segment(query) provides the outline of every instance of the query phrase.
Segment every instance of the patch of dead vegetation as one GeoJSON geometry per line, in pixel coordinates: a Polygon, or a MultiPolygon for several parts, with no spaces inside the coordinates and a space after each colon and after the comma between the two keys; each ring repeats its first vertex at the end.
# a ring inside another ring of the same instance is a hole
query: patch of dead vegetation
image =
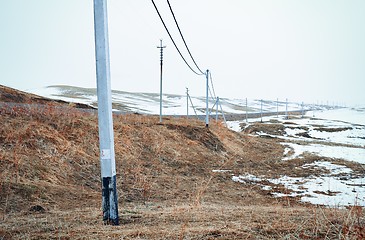
{"type": "Polygon", "coordinates": [[[169,129],[173,130],[178,130],[178,131],[183,133],[187,138],[193,141],[197,141],[204,145],[205,146],[210,150],[217,151],[223,151],[225,150],[223,145],[217,137],[211,132],[209,128],[202,126],[188,126],[190,125],[184,126],[180,125],[166,124],[165,126],[169,129]]]}
{"type": "Polygon", "coordinates": [[[214,204],[204,204],[198,207],[193,207],[189,205],[182,205],[171,207],[157,205],[153,206],[121,211],[121,226],[106,226],[98,224],[99,210],[95,208],[74,209],[73,213],[62,211],[54,211],[42,213],[34,213],[27,215],[14,214],[5,221],[13,226],[11,231],[5,228],[0,231],[1,236],[13,238],[32,239],[42,238],[51,239],[103,239],[107,238],[118,239],[253,239],[353,239],[362,239],[364,235],[363,221],[360,217],[364,214],[361,208],[352,208],[347,211],[341,210],[332,210],[319,207],[284,207],[279,204],[257,208],[257,206],[225,206],[214,204]],[[32,221],[22,221],[22,225],[17,224],[15,220],[30,219],[32,221]],[[24,229],[37,229],[34,231],[24,231],[24,229]]]}
{"type": "Polygon", "coordinates": [[[268,124],[266,123],[254,123],[245,128],[245,133],[248,134],[264,132],[264,133],[272,135],[276,135],[280,136],[284,135],[285,131],[285,128],[283,124],[273,123],[268,124]]]}
{"type": "Polygon", "coordinates": [[[340,132],[350,130],[352,130],[352,127],[340,127],[336,128],[322,127],[319,127],[312,129],[316,131],[327,132],[340,132]]]}
{"type": "MultiPolygon", "coordinates": [[[[114,116],[114,125],[118,192],[122,226],[117,227],[103,226],[101,218],[100,170],[97,120],[95,115],[79,112],[69,107],[61,111],[50,107],[45,113],[4,111],[0,116],[2,127],[0,131],[0,210],[2,221],[0,225],[0,237],[15,239],[103,239],[107,238],[142,239],[231,239],[254,238],[268,239],[277,238],[316,238],[338,236],[361,236],[359,231],[363,229],[363,211],[356,216],[349,210],[336,210],[337,214],[332,215],[332,210],[322,209],[317,211],[315,207],[307,207],[294,198],[277,199],[257,186],[233,182],[231,174],[249,173],[274,177],[284,174],[313,174],[313,169],[300,172],[296,167],[318,160],[314,158],[297,159],[286,162],[281,161],[285,147],[276,139],[265,139],[230,131],[219,123],[212,123],[208,129],[198,120],[178,118],[164,118],[162,125],[158,121],[158,117],[133,114],[114,116]],[[231,172],[212,172],[226,168],[231,172]],[[36,206],[43,211],[29,211],[36,206]]],[[[274,132],[279,132],[281,128],[274,126],[274,132]]]]}

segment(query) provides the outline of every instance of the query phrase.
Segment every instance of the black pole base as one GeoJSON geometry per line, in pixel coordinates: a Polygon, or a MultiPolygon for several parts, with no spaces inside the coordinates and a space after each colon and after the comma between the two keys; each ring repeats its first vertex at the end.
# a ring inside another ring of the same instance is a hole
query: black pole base
{"type": "Polygon", "coordinates": [[[116,187],[116,176],[112,176],[114,177],[103,177],[102,180],[102,202],[103,216],[103,220],[105,225],[119,225],[118,206],[117,194],[116,187]]]}

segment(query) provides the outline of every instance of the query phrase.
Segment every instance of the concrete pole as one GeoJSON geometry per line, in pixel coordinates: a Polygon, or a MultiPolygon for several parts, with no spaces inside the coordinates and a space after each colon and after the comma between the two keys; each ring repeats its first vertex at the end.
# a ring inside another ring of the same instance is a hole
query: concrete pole
{"type": "Polygon", "coordinates": [[[246,124],[248,121],[248,101],[246,96],[246,124]]]}
{"type": "Polygon", "coordinates": [[[96,67],[97,83],[98,107],[98,121],[99,131],[100,155],[102,186],[102,198],[103,220],[105,224],[119,225],[118,206],[116,183],[116,174],[115,159],[114,140],[112,110],[111,90],[110,71],[109,46],[108,39],[108,28],[107,5],[107,0],[94,0],[94,18],[95,40],[96,67]]]}
{"type": "Polygon", "coordinates": [[[277,119],[279,114],[278,108],[279,102],[277,97],[277,119]]]}
{"type": "Polygon", "coordinates": [[[304,118],[304,102],[302,102],[301,110],[302,114],[302,118],[304,118]]]}
{"type": "Polygon", "coordinates": [[[261,98],[261,109],[260,113],[261,117],[261,124],[263,122],[263,118],[262,120],[263,114],[263,101],[261,98]]]}
{"type": "Polygon", "coordinates": [[[286,106],[285,119],[288,119],[288,100],[286,97],[286,106]]]}
{"type": "Polygon", "coordinates": [[[167,47],[165,46],[163,46],[162,43],[162,39],[160,39],[160,46],[156,47],[159,48],[160,48],[160,115],[159,121],[161,124],[162,120],[162,80],[163,64],[163,49],[167,47]]]}
{"type": "Polygon", "coordinates": [[[206,120],[205,118],[206,123],[206,127],[209,127],[209,100],[208,102],[209,98],[209,70],[206,70],[206,120]]]}
{"type": "Polygon", "coordinates": [[[189,90],[190,89],[186,88],[186,94],[187,108],[187,120],[189,117],[189,90]]]}

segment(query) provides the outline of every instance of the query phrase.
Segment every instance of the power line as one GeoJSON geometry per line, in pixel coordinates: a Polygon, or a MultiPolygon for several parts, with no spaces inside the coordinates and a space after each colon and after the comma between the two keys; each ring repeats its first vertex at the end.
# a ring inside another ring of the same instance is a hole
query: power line
{"type": "Polygon", "coordinates": [[[204,75],[204,72],[200,69],[192,55],[190,50],[189,47],[188,47],[184,37],[182,33],[176,18],[171,6],[170,2],[168,1],[170,0],[167,0],[167,2],[169,6],[171,13],[174,19],[176,25],[179,31],[181,37],[190,56],[198,70],[200,71],[201,75],[204,75]]]}
{"type": "Polygon", "coordinates": [[[151,0],[160,19],[165,28],[165,29],[167,32],[170,38],[178,52],[185,63],[190,69],[193,72],[198,75],[202,75],[202,74],[195,71],[187,62],[183,56],[181,52],[177,46],[168,29],[158,9],[154,1],[155,0],[151,0]]]}

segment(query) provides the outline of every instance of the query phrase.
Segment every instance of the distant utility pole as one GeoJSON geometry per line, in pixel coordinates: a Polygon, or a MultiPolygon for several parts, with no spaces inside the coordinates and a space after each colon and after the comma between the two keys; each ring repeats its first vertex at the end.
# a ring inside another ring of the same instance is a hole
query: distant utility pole
{"type": "Polygon", "coordinates": [[[206,122],[206,127],[209,127],[209,100],[208,102],[209,98],[209,70],[206,70],[206,120],[205,118],[206,122]]]}
{"type": "Polygon", "coordinates": [[[248,101],[246,96],[246,124],[248,121],[248,101]]]}
{"type": "Polygon", "coordinates": [[[286,108],[285,115],[285,119],[288,119],[288,100],[286,97],[286,108]]]}
{"type": "Polygon", "coordinates": [[[167,47],[165,46],[163,46],[162,43],[162,39],[160,39],[160,46],[158,46],[156,47],[160,49],[160,120],[159,120],[161,124],[162,120],[162,79],[163,63],[163,49],[167,47]]]}
{"type": "Polygon", "coordinates": [[[111,93],[110,68],[108,33],[107,0],[94,0],[94,18],[95,40],[96,67],[97,83],[98,107],[98,123],[99,131],[100,155],[102,186],[102,198],[103,220],[105,224],[119,225],[118,206],[116,183],[116,176],[115,157],[114,142],[111,93]]]}
{"type": "Polygon", "coordinates": [[[189,118],[189,90],[190,89],[186,88],[186,94],[187,108],[187,118],[189,118]]]}
{"type": "Polygon", "coordinates": [[[261,119],[261,124],[263,121],[263,101],[261,98],[261,109],[260,113],[261,119]]]}

